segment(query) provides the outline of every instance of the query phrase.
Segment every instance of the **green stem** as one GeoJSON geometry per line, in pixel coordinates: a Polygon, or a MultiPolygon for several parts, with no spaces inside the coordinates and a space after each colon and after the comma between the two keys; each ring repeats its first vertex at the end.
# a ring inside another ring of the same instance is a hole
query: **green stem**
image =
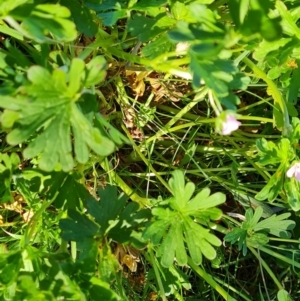
{"type": "MultiPolygon", "coordinates": [[[[114,47],[107,47],[105,50],[112,55],[113,55],[126,61],[128,61],[134,63],[135,63],[146,66],[151,66],[151,61],[147,59],[125,52],[114,47]]],[[[99,46],[101,46],[100,44],[99,46]]]]}
{"type": "MultiPolygon", "coordinates": [[[[158,107],[159,109],[164,111],[168,113],[177,114],[182,111],[180,110],[170,106],[163,105],[159,105],[158,107]]],[[[193,114],[187,111],[182,117],[184,116],[187,119],[195,121],[202,117],[197,116],[199,115],[193,114]]]]}
{"type": "MultiPolygon", "coordinates": [[[[266,170],[261,168],[258,164],[251,159],[246,153],[245,151],[243,154],[247,160],[258,172],[266,181],[268,181],[270,177],[268,174],[266,176],[266,170]]],[[[235,146],[236,150],[239,150],[240,152],[240,148],[239,146],[234,140],[234,138],[228,137],[229,141],[235,146]]]]}
{"type": "MultiPolygon", "coordinates": [[[[126,173],[128,175],[140,177],[153,177],[157,175],[170,175],[170,171],[166,171],[168,172],[158,172],[154,173],[148,172],[128,173],[126,173]]],[[[221,167],[219,168],[202,168],[202,171],[205,172],[212,172],[227,171],[231,171],[232,169],[232,167],[221,167]]],[[[249,167],[237,167],[237,171],[242,171],[240,172],[249,171],[256,171],[256,168],[249,167]]],[[[199,172],[199,170],[197,169],[193,169],[189,170],[186,170],[185,173],[188,174],[194,174],[199,172]]],[[[272,168],[268,168],[265,170],[274,172],[278,169],[272,168]]],[[[294,241],[292,242],[299,243],[299,241],[298,241],[294,241]]],[[[126,174],[124,173],[123,173],[124,176],[126,174]]],[[[118,174],[122,174],[122,172],[121,173],[118,174]]]]}
{"type": "Polygon", "coordinates": [[[240,120],[247,120],[258,121],[267,123],[270,122],[268,123],[273,123],[273,119],[269,118],[267,118],[256,116],[244,116],[238,115],[237,119],[240,120]]]}
{"type": "Polygon", "coordinates": [[[280,253],[275,252],[263,246],[260,246],[259,249],[264,252],[268,254],[289,264],[298,268],[300,268],[300,263],[285,256],[280,254],[280,253]]]}
{"type": "Polygon", "coordinates": [[[215,277],[214,276],[214,280],[219,283],[226,287],[235,293],[240,297],[247,301],[252,301],[252,300],[248,298],[245,294],[244,294],[240,292],[242,291],[238,290],[230,285],[226,283],[224,283],[224,281],[215,277]]]}
{"type": "MultiPolygon", "coordinates": [[[[170,126],[168,122],[165,127],[159,130],[155,135],[151,137],[146,140],[146,143],[148,143],[159,138],[165,134],[169,134],[169,133],[178,131],[185,128],[192,127],[196,125],[198,125],[206,123],[214,123],[216,119],[214,118],[210,118],[206,119],[202,119],[198,121],[200,122],[190,122],[171,128],[171,124],[170,126]]],[[[178,119],[177,120],[178,122],[178,119]]]]}
{"type": "MultiPolygon", "coordinates": [[[[161,129],[153,136],[147,139],[146,142],[147,143],[159,138],[165,134],[178,131],[183,129],[186,128],[206,123],[214,123],[216,120],[216,118],[209,118],[207,119],[201,119],[194,122],[190,122],[180,125],[171,128],[171,126],[168,122],[165,127],[161,129]]],[[[258,121],[271,122],[273,123],[273,120],[268,118],[262,118],[254,116],[242,116],[237,119],[246,120],[254,120],[258,121]]],[[[177,114],[171,121],[173,122],[175,117],[177,117],[177,122],[178,120],[177,114]]]]}
{"type": "Polygon", "coordinates": [[[135,143],[131,136],[126,127],[122,124],[122,128],[125,132],[132,145],[134,149],[142,160],[156,176],[159,181],[172,193],[172,192],[169,186],[165,180],[158,174],[149,161],[144,155],[139,148],[135,143]]]}
{"type": "Polygon", "coordinates": [[[68,253],[68,242],[62,239],[61,238],[61,243],[59,249],[55,252],[58,253],[68,253]]]}
{"type": "Polygon", "coordinates": [[[150,246],[148,249],[150,256],[152,266],[154,270],[157,281],[159,288],[161,296],[163,301],[167,301],[167,300],[164,289],[162,281],[156,264],[155,261],[155,259],[152,248],[150,246]]]}
{"type": "MultiPolygon", "coordinates": [[[[164,135],[169,133],[171,129],[171,126],[175,124],[177,122],[197,104],[205,97],[209,89],[203,88],[201,92],[197,95],[197,99],[191,102],[177,113],[168,123],[153,136],[147,139],[145,142],[147,144],[152,141],[164,135]]],[[[187,126],[184,127],[194,126],[195,124],[196,123],[192,122],[187,126]]],[[[202,122],[209,120],[210,123],[212,119],[206,119],[200,121],[204,121],[202,122]]],[[[181,129],[183,125],[180,125],[182,126],[178,128],[181,129]]],[[[177,128],[179,127],[174,127],[177,128]]]]}
{"type": "Polygon", "coordinates": [[[283,114],[283,118],[284,126],[283,135],[286,136],[290,127],[289,115],[285,101],[284,101],[280,92],[275,83],[269,78],[268,78],[267,74],[249,59],[247,57],[243,58],[243,62],[256,74],[256,76],[260,78],[266,82],[268,86],[268,92],[273,98],[276,105],[276,102],[279,106],[283,114]]]}
{"type": "Polygon", "coordinates": [[[77,243],[75,241],[71,241],[71,256],[74,262],[76,261],[77,255],[77,243]]]}
{"type": "Polygon", "coordinates": [[[273,241],[286,242],[299,244],[299,240],[291,239],[286,239],[273,237],[269,237],[269,241],[273,241]]]}
{"type": "Polygon", "coordinates": [[[196,273],[202,278],[214,289],[227,301],[234,300],[220,285],[216,282],[215,281],[210,274],[207,273],[197,265],[196,265],[190,257],[188,257],[188,263],[189,265],[194,271],[196,273]]]}
{"type": "MultiPolygon", "coordinates": [[[[108,53],[124,60],[132,63],[136,63],[140,65],[145,66],[145,71],[148,66],[148,70],[155,70],[157,71],[169,73],[176,76],[182,77],[189,80],[192,78],[189,72],[185,71],[182,69],[177,69],[178,65],[186,64],[189,62],[189,58],[187,58],[180,60],[176,59],[164,62],[160,62],[153,61],[128,53],[125,52],[114,47],[106,47],[102,45],[105,49],[107,53],[108,53]]],[[[175,54],[171,53],[172,57],[175,54]]],[[[101,46],[100,44],[99,47],[101,46]]]]}
{"type": "Polygon", "coordinates": [[[38,223],[42,220],[41,216],[48,207],[53,203],[56,198],[58,194],[58,192],[57,191],[51,201],[44,201],[44,202],[41,207],[34,215],[29,222],[24,235],[24,242],[25,246],[29,244],[32,237],[35,232],[35,229],[38,223]]]}
{"type": "MultiPolygon", "coordinates": [[[[261,263],[264,268],[277,286],[279,290],[283,288],[279,280],[278,280],[273,272],[267,264],[256,251],[255,249],[249,246],[247,246],[252,253],[261,263]]],[[[260,248],[261,250],[261,247],[260,248]]]]}
{"type": "MultiPolygon", "coordinates": [[[[272,99],[271,97],[269,98],[263,99],[253,104],[248,105],[244,106],[241,108],[237,109],[237,113],[244,111],[246,111],[252,108],[260,105],[270,101],[272,99]]],[[[257,97],[256,94],[255,96],[257,97]]]]}
{"type": "Polygon", "coordinates": [[[119,272],[116,276],[116,282],[119,292],[120,295],[123,301],[128,301],[128,299],[125,292],[124,293],[124,288],[122,282],[122,277],[119,272]]]}

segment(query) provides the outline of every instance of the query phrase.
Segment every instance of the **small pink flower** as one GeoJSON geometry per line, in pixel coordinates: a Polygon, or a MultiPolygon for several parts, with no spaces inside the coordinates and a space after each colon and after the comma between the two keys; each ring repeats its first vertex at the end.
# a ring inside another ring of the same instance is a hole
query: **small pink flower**
{"type": "Polygon", "coordinates": [[[288,171],[287,170],[286,176],[290,178],[293,177],[295,177],[299,182],[300,180],[300,162],[296,162],[298,163],[293,164],[288,171]]]}
{"type": "Polygon", "coordinates": [[[226,119],[222,124],[222,134],[225,135],[229,135],[234,131],[238,129],[241,124],[241,122],[237,121],[237,119],[232,115],[228,114],[226,115],[226,119]]]}

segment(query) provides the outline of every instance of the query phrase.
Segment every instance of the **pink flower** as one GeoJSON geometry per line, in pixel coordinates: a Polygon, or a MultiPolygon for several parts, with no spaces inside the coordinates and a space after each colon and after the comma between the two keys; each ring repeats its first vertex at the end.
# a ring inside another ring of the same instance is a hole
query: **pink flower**
{"type": "Polygon", "coordinates": [[[241,124],[241,122],[237,121],[235,117],[233,115],[229,114],[226,115],[226,119],[222,124],[222,134],[225,135],[229,135],[234,131],[238,129],[241,124]]]}
{"type": "Polygon", "coordinates": [[[299,182],[300,180],[300,162],[296,162],[298,163],[293,164],[288,171],[287,170],[286,176],[290,178],[293,177],[295,177],[299,182]]]}

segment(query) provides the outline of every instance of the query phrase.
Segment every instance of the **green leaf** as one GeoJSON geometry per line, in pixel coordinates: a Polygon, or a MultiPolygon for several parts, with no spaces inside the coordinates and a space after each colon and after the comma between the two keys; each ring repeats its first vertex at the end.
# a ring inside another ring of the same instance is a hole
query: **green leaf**
{"type": "Polygon", "coordinates": [[[238,71],[237,67],[233,63],[228,60],[215,59],[211,59],[211,55],[209,54],[210,60],[200,56],[200,58],[192,49],[190,52],[191,60],[190,65],[190,69],[193,75],[193,84],[195,88],[200,88],[202,85],[202,79],[208,88],[214,91],[219,100],[229,109],[236,109],[236,105],[240,102],[238,97],[231,92],[232,89],[245,89],[250,79],[241,75],[238,71]]]}
{"type": "Polygon", "coordinates": [[[99,263],[98,268],[99,266],[99,275],[101,280],[108,282],[112,281],[115,277],[117,271],[118,271],[119,267],[119,263],[117,259],[115,254],[112,251],[109,245],[105,244],[102,245],[98,247],[99,263]]]}
{"type": "MultiPolygon", "coordinates": [[[[166,294],[174,294],[174,292],[179,291],[182,289],[190,290],[191,289],[191,285],[189,282],[188,275],[185,274],[181,269],[174,265],[169,268],[165,268],[159,265],[157,261],[157,263],[159,266],[159,270],[162,275],[161,280],[166,294]]],[[[155,276],[154,269],[150,269],[147,275],[147,279],[150,281],[155,281],[155,276]]]]}
{"type": "Polygon", "coordinates": [[[272,141],[268,141],[264,138],[263,138],[256,140],[256,145],[259,151],[259,157],[260,155],[259,163],[263,165],[273,164],[285,162],[293,159],[294,155],[293,151],[290,146],[290,142],[289,140],[285,138],[281,139],[280,143],[277,145],[273,142],[272,141]]]}
{"type": "Polygon", "coordinates": [[[183,173],[179,170],[177,170],[173,172],[172,177],[169,181],[170,188],[172,189],[172,192],[175,198],[173,203],[175,204],[177,210],[179,210],[183,208],[186,204],[193,194],[195,189],[195,185],[193,183],[189,182],[184,186],[184,177],[183,173]]]}
{"type": "Polygon", "coordinates": [[[290,234],[289,230],[292,230],[295,226],[295,222],[291,220],[287,220],[291,213],[286,213],[279,215],[274,214],[266,219],[259,221],[262,216],[263,212],[263,208],[258,206],[255,210],[254,215],[252,208],[247,209],[245,216],[245,220],[240,227],[236,227],[230,232],[226,234],[224,240],[233,244],[238,242],[238,246],[239,250],[243,250],[244,256],[247,252],[247,246],[258,247],[267,244],[269,239],[267,235],[271,234],[281,238],[289,238],[290,234]]]}
{"type": "Polygon", "coordinates": [[[85,201],[90,195],[87,189],[80,182],[81,175],[74,173],[72,174],[60,172],[52,172],[51,174],[47,173],[46,179],[43,183],[43,189],[41,192],[42,195],[46,195],[50,199],[55,199],[54,204],[56,208],[68,209],[70,208],[75,209],[75,208],[79,209],[85,201]]]}
{"type": "Polygon", "coordinates": [[[144,56],[150,59],[153,59],[161,55],[170,51],[173,47],[173,45],[169,40],[166,35],[167,34],[161,34],[157,39],[150,41],[151,42],[144,47],[143,46],[142,52],[143,56],[144,56]]]}
{"type": "Polygon", "coordinates": [[[212,73],[214,68],[214,63],[209,61],[202,61],[204,62],[198,61],[198,60],[194,54],[191,58],[190,68],[193,75],[193,84],[195,88],[200,88],[201,86],[201,80],[202,78],[205,82],[208,88],[212,89],[219,97],[224,97],[228,95],[228,88],[225,82],[220,79],[213,77],[212,73]]]}
{"type": "Polygon", "coordinates": [[[296,104],[300,87],[299,78],[300,80],[300,67],[299,69],[300,64],[300,60],[297,60],[296,62],[298,66],[298,68],[297,68],[293,71],[291,80],[290,84],[288,88],[288,102],[295,104],[296,104]]]}
{"type": "Polygon", "coordinates": [[[230,243],[233,244],[238,241],[244,243],[246,238],[247,233],[246,229],[244,229],[236,227],[231,231],[226,234],[224,238],[225,241],[230,243]]]}
{"type": "MultiPolygon", "coordinates": [[[[31,261],[35,270],[31,273],[27,272],[20,275],[16,284],[18,288],[14,299],[19,301],[28,300],[32,301],[37,300],[50,300],[52,301],[61,299],[86,300],[82,290],[80,289],[79,284],[83,284],[81,280],[79,280],[77,285],[74,275],[66,272],[72,272],[64,267],[67,265],[61,264],[62,257],[51,255],[45,258],[43,258],[42,252],[32,247],[27,247],[23,255],[24,261],[31,261]],[[41,279],[35,275],[40,275],[41,272],[45,276],[41,279]],[[52,289],[54,285],[55,289],[52,289]]],[[[72,264],[72,267],[76,268],[78,262],[72,264]]],[[[68,257],[64,259],[70,259],[68,257]]]]}
{"type": "Polygon", "coordinates": [[[208,59],[215,56],[218,56],[222,49],[223,49],[224,46],[225,45],[214,42],[209,43],[205,43],[201,42],[203,43],[198,43],[193,45],[190,47],[190,51],[194,52],[198,59],[199,58],[203,59],[208,58],[208,59]]]}
{"type": "Polygon", "coordinates": [[[28,0],[17,0],[13,1],[9,0],[2,0],[0,6],[0,15],[4,17],[8,15],[10,11],[11,11],[20,6],[28,2],[28,0]]]}
{"type": "Polygon", "coordinates": [[[286,169],[284,164],[281,164],[278,168],[276,172],[269,180],[267,184],[255,197],[258,200],[263,200],[267,198],[270,202],[274,201],[283,188],[283,182],[285,178],[285,169],[286,169]]]}
{"type": "Polygon", "coordinates": [[[295,222],[291,220],[287,220],[287,219],[290,215],[290,213],[285,213],[277,216],[276,214],[275,214],[270,217],[263,220],[258,223],[257,224],[254,228],[255,231],[266,231],[266,232],[278,237],[285,238],[289,238],[290,236],[290,232],[289,234],[288,230],[292,230],[295,226],[295,222]]]}
{"type": "Polygon", "coordinates": [[[87,201],[87,208],[89,213],[94,217],[96,222],[101,225],[101,231],[103,235],[109,226],[109,222],[116,219],[125,205],[128,198],[123,194],[118,197],[117,194],[117,187],[115,186],[106,185],[105,189],[101,187],[98,190],[98,194],[100,198],[100,201],[97,201],[93,198],[89,198],[87,201]]]}
{"type": "Polygon", "coordinates": [[[300,30],[298,27],[289,11],[285,5],[282,1],[276,1],[276,2],[275,6],[280,15],[282,19],[281,23],[284,31],[287,34],[291,36],[295,35],[299,40],[300,38],[300,30]]]}
{"type": "Polygon", "coordinates": [[[266,234],[260,233],[255,233],[248,237],[247,240],[247,245],[252,247],[259,248],[259,246],[261,246],[266,245],[269,241],[268,236],[266,234]]]}
{"type": "Polygon", "coordinates": [[[184,247],[186,242],[189,252],[193,261],[197,264],[202,263],[202,255],[211,260],[215,258],[216,252],[213,246],[220,246],[221,242],[216,236],[210,233],[209,229],[206,229],[201,225],[196,222],[195,217],[207,222],[212,218],[219,218],[223,213],[214,206],[225,202],[225,196],[220,193],[216,193],[210,196],[210,189],[204,189],[191,200],[195,187],[193,183],[189,182],[185,184],[183,171],[176,170],[172,173],[172,177],[168,182],[174,196],[164,202],[160,202],[158,206],[151,210],[155,218],[146,228],[143,234],[144,239],[150,239],[154,245],[160,245],[157,251],[157,256],[161,257],[161,262],[163,266],[167,267],[171,266],[175,257],[179,265],[183,265],[187,264],[187,252],[184,247]],[[170,208],[166,208],[167,204],[170,208]]]}
{"type": "Polygon", "coordinates": [[[254,51],[253,56],[257,61],[262,61],[266,59],[269,55],[273,54],[274,56],[281,51],[286,48],[285,46],[290,42],[293,40],[290,38],[283,38],[273,41],[269,41],[263,40],[254,51]]]}
{"type": "Polygon", "coordinates": [[[224,203],[226,198],[224,194],[219,192],[213,194],[209,196],[210,192],[210,188],[206,188],[196,195],[196,197],[191,200],[188,205],[188,210],[195,211],[203,209],[206,209],[214,207],[224,203]]]}
{"type": "Polygon", "coordinates": [[[254,229],[256,225],[262,216],[263,212],[263,208],[259,206],[255,210],[253,215],[253,211],[251,208],[247,209],[245,215],[246,221],[244,222],[242,227],[245,229],[250,230],[254,229]]]}
{"type": "Polygon", "coordinates": [[[1,154],[0,152],[0,202],[3,203],[8,202],[13,200],[11,189],[12,181],[15,170],[17,169],[20,162],[18,155],[14,153],[11,153],[10,156],[7,154],[1,154]]]}
{"type": "Polygon", "coordinates": [[[130,144],[130,142],[128,138],[122,134],[116,129],[108,122],[105,119],[105,118],[98,113],[94,115],[96,116],[95,125],[99,128],[103,128],[107,129],[107,135],[114,143],[118,145],[122,145],[124,143],[130,144]]]}
{"type": "MultiPolygon", "coordinates": [[[[32,158],[38,155],[42,155],[39,161],[40,168],[47,171],[52,171],[59,163],[63,171],[68,171],[73,168],[74,162],[72,152],[71,129],[74,135],[74,143],[75,157],[77,161],[83,164],[87,162],[89,158],[88,150],[91,149],[97,154],[104,157],[114,151],[114,143],[100,132],[99,128],[93,126],[93,119],[88,120],[82,112],[76,101],[80,99],[81,90],[83,86],[81,74],[84,69],[84,62],[76,58],[72,62],[69,75],[69,84],[67,87],[66,74],[63,70],[57,69],[51,73],[45,68],[38,66],[30,67],[27,73],[30,84],[22,87],[22,92],[26,97],[22,95],[14,98],[0,98],[0,107],[15,112],[14,115],[10,112],[4,114],[4,125],[9,125],[13,126],[13,130],[7,135],[7,140],[9,144],[16,145],[25,141],[33,136],[36,139],[32,139],[23,153],[25,158],[32,158]]],[[[93,84],[97,83],[104,78],[105,73],[104,68],[105,65],[103,57],[95,57],[88,65],[86,69],[87,75],[85,83],[93,84]]]]}
{"type": "Polygon", "coordinates": [[[75,39],[77,34],[74,23],[68,19],[70,16],[70,11],[65,7],[58,4],[40,4],[31,7],[33,8],[29,14],[26,13],[27,9],[25,6],[21,6],[16,9],[10,13],[12,17],[19,21],[22,21],[21,26],[25,31],[22,31],[21,34],[26,33],[27,36],[33,39],[38,42],[50,41],[52,39],[47,36],[51,33],[55,41],[67,42],[75,39]]]}
{"type": "Polygon", "coordinates": [[[103,23],[103,25],[108,26],[114,26],[119,19],[126,18],[127,16],[127,11],[124,9],[119,9],[121,10],[117,10],[109,12],[105,12],[97,14],[98,17],[102,19],[103,23]]]}
{"type": "Polygon", "coordinates": [[[100,56],[97,56],[91,60],[87,65],[87,69],[86,73],[87,73],[84,84],[85,83],[86,86],[89,86],[98,84],[99,82],[104,80],[106,75],[106,69],[107,65],[105,60],[104,57],[100,56]]]}
{"type": "MultiPolygon", "coordinates": [[[[272,4],[268,1],[263,2],[258,0],[250,1],[250,7],[242,25],[240,27],[242,34],[246,36],[252,35],[256,33],[260,33],[263,38],[269,41],[273,41],[279,39],[282,30],[280,24],[280,17],[270,18],[269,13],[270,9],[272,9],[272,4]]],[[[237,13],[233,10],[231,10],[235,20],[239,24],[242,17],[236,17],[237,13]]],[[[243,15],[245,15],[245,10],[247,10],[246,6],[247,4],[245,0],[241,3],[243,10],[243,15]]],[[[235,4],[233,2],[232,6],[235,4]]]]}
{"type": "Polygon", "coordinates": [[[131,9],[136,10],[146,11],[150,9],[148,8],[159,7],[166,5],[168,1],[164,0],[152,0],[150,3],[149,0],[140,0],[131,7],[131,9]]]}
{"type": "Polygon", "coordinates": [[[177,254],[177,253],[179,249],[179,255],[178,264],[184,265],[187,261],[187,255],[183,245],[183,239],[181,225],[175,221],[173,221],[168,233],[169,234],[165,236],[165,238],[163,242],[157,251],[157,256],[161,256],[161,263],[164,267],[168,267],[172,265],[174,259],[177,254]]]}
{"type": "Polygon", "coordinates": [[[277,296],[278,301],[292,301],[292,299],[286,290],[282,289],[278,291],[277,296]]]}
{"type": "Polygon", "coordinates": [[[190,13],[190,12],[184,3],[177,1],[172,5],[171,10],[171,12],[173,16],[176,20],[184,20],[189,17],[190,13]]]}
{"type": "Polygon", "coordinates": [[[288,138],[282,138],[277,146],[274,142],[262,138],[256,141],[257,148],[259,149],[259,154],[260,158],[259,163],[263,165],[274,164],[281,163],[277,169],[276,174],[272,175],[267,184],[255,197],[258,200],[263,200],[267,198],[269,201],[273,201],[278,195],[282,191],[283,183],[285,179],[285,173],[290,160],[294,160],[295,154],[290,142],[288,138]]]}
{"type": "Polygon", "coordinates": [[[61,228],[62,232],[62,238],[67,241],[80,241],[84,239],[89,237],[93,237],[97,234],[99,230],[99,226],[95,223],[93,222],[87,217],[81,214],[77,211],[70,209],[69,208],[68,213],[69,218],[65,219],[61,219],[59,222],[59,227],[61,228]]]}
{"type": "Polygon", "coordinates": [[[232,0],[228,2],[229,10],[232,18],[236,26],[240,27],[243,23],[249,9],[249,4],[250,0],[232,0]]]}
{"type": "Polygon", "coordinates": [[[174,26],[176,21],[173,19],[169,17],[164,14],[160,14],[154,18],[151,18],[143,16],[137,15],[131,20],[127,23],[127,30],[133,35],[138,37],[141,42],[145,42],[148,41],[162,33],[167,31],[170,27],[174,26]]]}
{"type": "MultiPolygon", "coordinates": [[[[89,216],[70,209],[69,212],[70,219],[64,219],[60,225],[64,236],[68,240],[74,240],[78,241],[86,234],[87,237],[92,237],[96,235],[102,238],[107,235],[119,243],[128,243],[128,242],[137,247],[144,247],[144,242],[141,237],[141,234],[139,230],[149,220],[151,215],[149,209],[143,209],[139,210],[138,205],[135,203],[126,204],[128,197],[123,194],[117,196],[117,192],[116,187],[107,185],[105,188],[99,188],[98,193],[100,197],[100,201],[97,201],[90,196],[83,200],[87,209],[89,216]],[[78,230],[82,227],[82,231],[78,230]]],[[[69,189],[64,192],[70,194],[69,189]]],[[[61,199],[61,194],[56,197],[61,199]]],[[[53,190],[58,188],[54,187],[53,190]]],[[[68,187],[71,187],[70,183],[68,187]]]]}
{"type": "Polygon", "coordinates": [[[68,92],[71,97],[77,93],[80,90],[81,86],[81,78],[85,68],[85,64],[84,61],[76,58],[72,60],[69,73],[69,79],[68,92]]]}
{"type": "Polygon", "coordinates": [[[8,285],[13,283],[16,279],[19,273],[22,266],[22,257],[20,252],[15,252],[8,255],[5,255],[1,254],[1,260],[5,261],[5,266],[1,267],[0,276],[0,282],[4,285],[8,285]]]}
{"type": "Polygon", "coordinates": [[[80,3],[76,1],[75,2],[71,0],[61,0],[60,3],[71,11],[71,16],[74,21],[75,25],[76,23],[77,30],[81,32],[87,36],[90,37],[94,36],[97,32],[98,27],[97,26],[96,22],[94,22],[93,17],[93,16],[90,11],[85,5],[80,3]]]}
{"type": "Polygon", "coordinates": [[[300,186],[299,182],[295,179],[294,178],[290,179],[286,178],[285,182],[284,183],[284,188],[285,192],[287,195],[288,202],[293,210],[295,211],[299,211],[300,209],[300,195],[299,190],[300,192],[300,186]]]}
{"type": "Polygon", "coordinates": [[[90,280],[91,285],[88,290],[92,300],[97,300],[97,299],[101,300],[114,301],[121,301],[121,298],[112,290],[107,282],[101,280],[101,279],[94,277],[93,276],[90,280]]]}

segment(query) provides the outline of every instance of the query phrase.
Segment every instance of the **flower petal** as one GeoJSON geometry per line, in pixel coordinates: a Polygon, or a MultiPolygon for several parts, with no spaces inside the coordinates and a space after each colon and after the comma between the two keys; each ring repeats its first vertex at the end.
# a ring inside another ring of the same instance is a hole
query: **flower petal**
{"type": "Polygon", "coordinates": [[[237,121],[235,117],[233,115],[229,115],[229,113],[226,117],[226,121],[222,123],[222,134],[225,135],[229,135],[234,131],[238,129],[241,124],[241,122],[237,121]]]}
{"type": "Polygon", "coordinates": [[[296,172],[297,167],[295,163],[294,165],[292,165],[286,173],[286,176],[290,178],[293,177],[296,172]]]}
{"type": "Polygon", "coordinates": [[[300,171],[298,168],[295,173],[295,178],[298,180],[296,181],[300,181],[300,171]]]}

